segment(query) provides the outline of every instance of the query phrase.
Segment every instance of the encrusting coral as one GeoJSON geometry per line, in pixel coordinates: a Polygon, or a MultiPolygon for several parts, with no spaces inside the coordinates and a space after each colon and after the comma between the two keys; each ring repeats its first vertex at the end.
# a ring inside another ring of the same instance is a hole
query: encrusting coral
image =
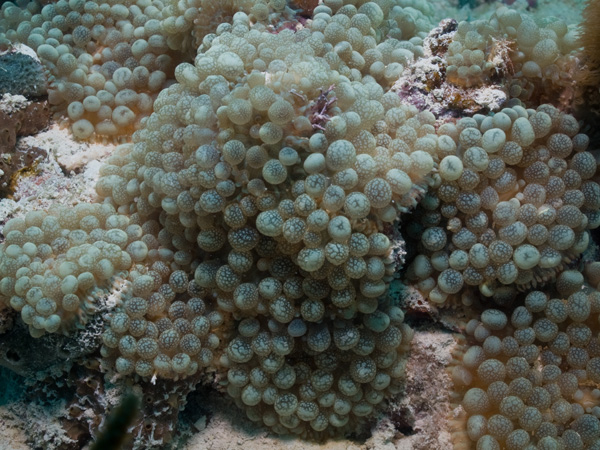
{"type": "Polygon", "coordinates": [[[0,55],[0,64],[3,68],[0,72],[0,95],[8,94],[19,95],[30,98],[41,97],[47,94],[47,82],[44,68],[38,60],[23,52],[16,51],[12,52],[7,52],[0,55]]]}
{"type": "MultiPolygon", "coordinates": [[[[51,114],[47,100],[29,100],[21,95],[4,94],[0,100],[0,153],[10,154],[14,152],[16,143],[18,137],[31,135],[43,130],[48,126],[51,114]]],[[[8,167],[12,161],[6,161],[8,167]]],[[[4,159],[11,157],[5,154],[4,159]]],[[[10,170],[4,170],[5,174],[10,170]]]]}
{"type": "MultiPolygon", "coordinates": [[[[403,262],[403,243],[398,232],[399,222],[417,207],[416,219],[402,231],[419,240],[418,254],[403,277],[436,304],[473,305],[478,292],[508,308],[520,292],[552,280],[569,302],[547,302],[560,310],[553,326],[539,318],[531,330],[544,343],[558,337],[561,310],[572,311],[576,323],[587,321],[576,314],[598,294],[579,292],[583,281],[565,267],[587,250],[590,230],[600,225],[600,188],[595,177],[597,165],[576,119],[542,100],[570,89],[567,66],[576,63],[574,31],[558,20],[541,24],[502,6],[488,22],[462,22],[446,29],[445,43],[438,53],[441,82],[482,90],[492,83],[506,95],[493,112],[455,120],[404,102],[396,84],[408,66],[430,56],[433,7],[422,0],[327,1],[315,7],[309,20],[299,20],[295,8],[309,2],[205,1],[102,3],[60,0],[40,8],[37,2],[1,5],[0,44],[22,41],[33,47],[51,75],[49,102],[70,120],[75,138],[133,136],[116,147],[99,172],[96,203],[34,211],[4,224],[0,256],[0,299],[3,307],[17,311],[33,337],[72,332],[97,315],[96,300],[120,286],[120,300],[106,317],[101,346],[102,370],[149,385],[174,386],[187,393],[203,374],[217,372],[227,393],[252,419],[278,432],[319,439],[361,431],[385,404],[385,398],[401,393],[412,332],[397,301],[387,295],[390,283],[403,262]]],[[[481,389],[507,365],[525,377],[540,352],[528,334],[503,358],[483,360],[455,372],[465,387],[476,383],[462,402],[469,415],[484,412],[469,407],[488,395],[481,389]]],[[[494,448],[494,440],[524,441],[535,428],[518,416],[468,419],[468,436],[494,448]],[[523,430],[511,434],[512,420],[521,420],[523,430]],[[487,420],[489,434],[478,424],[487,420]]],[[[496,335],[509,323],[505,312],[487,309],[479,322],[466,326],[494,357],[502,350],[496,335]]],[[[598,426],[585,416],[572,426],[586,443],[598,438],[585,430],[598,426]]],[[[589,362],[580,350],[565,350],[569,364],[579,371],[589,362]]]]}
{"type": "MultiPolygon", "coordinates": [[[[46,70],[37,58],[32,50],[19,44],[9,51],[0,53],[0,153],[10,153],[14,151],[17,137],[35,134],[48,126],[50,115],[49,105],[46,98],[47,92],[47,79],[46,70]]],[[[0,167],[5,174],[0,173],[1,177],[11,171],[10,166],[14,169],[17,164],[11,164],[13,161],[2,161],[0,164],[8,167],[0,167]]],[[[2,159],[11,158],[3,155],[2,159]]]]}

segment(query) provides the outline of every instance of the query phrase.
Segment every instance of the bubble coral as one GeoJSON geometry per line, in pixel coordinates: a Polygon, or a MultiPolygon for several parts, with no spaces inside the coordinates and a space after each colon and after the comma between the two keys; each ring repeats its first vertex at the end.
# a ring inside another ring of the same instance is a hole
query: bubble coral
{"type": "Polygon", "coordinates": [[[455,387],[462,395],[461,403],[466,415],[450,420],[455,430],[454,441],[462,444],[465,437],[479,446],[490,440],[508,446],[529,442],[538,446],[554,444],[575,442],[580,448],[597,443],[600,433],[600,424],[596,407],[598,392],[588,384],[599,381],[596,373],[598,344],[592,334],[598,310],[598,292],[589,289],[572,294],[566,299],[550,299],[540,291],[531,291],[524,299],[525,306],[516,307],[510,318],[500,310],[487,310],[482,313],[480,322],[475,319],[467,325],[467,331],[476,341],[465,352],[459,351],[455,356],[462,359],[451,364],[455,387]],[[565,314],[555,314],[560,305],[564,306],[565,314]],[[477,333],[482,326],[488,333],[477,333]]]}
{"type": "MultiPolygon", "coordinates": [[[[409,269],[409,277],[423,284],[423,289],[435,303],[442,304],[461,290],[462,285],[471,286],[486,297],[492,297],[501,304],[509,303],[518,291],[545,283],[563,270],[563,265],[578,257],[587,247],[590,239],[588,230],[599,227],[598,212],[590,194],[599,185],[590,179],[596,171],[596,163],[584,147],[575,153],[573,142],[587,139],[581,138],[573,117],[560,112],[550,105],[543,105],[534,110],[517,105],[489,117],[479,116],[481,125],[463,118],[457,123],[458,145],[464,152],[462,160],[453,155],[447,156],[440,162],[441,185],[427,193],[438,201],[444,214],[433,223],[429,223],[427,216],[423,216],[422,252],[409,269]],[[501,114],[502,128],[493,128],[494,119],[501,114]],[[572,195],[580,197],[583,201],[571,202],[572,195]],[[434,282],[425,289],[425,281],[432,278],[434,282]],[[498,137],[486,139],[493,131],[498,137]]],[[[467,291],[462,290],[463,301],[469,301],[467,291]]]]}
{"type": "Polygon", "coordinates": [[[532,438],[551,447],[559,436],[567,447],[597,439],[597,423],[568,402],[595,394],[578,386],[585,370],[594,381],[600,372],[589,324],[598,310],[594,294],[581,290],[581,277],[563,267],[587,249],[590,229],[598,227],[600,188],[595,178],[596,165],[578,121],[549,104],[538,104],[535,90],[564,82],[561,66],[572,60],[573,33],[556,20],[541,26],[501,7],[489,23],[461,23],[448,48],[448,80],[466,86],[511,74],[509,100],[502,111],[440,123],[433,113],[402,101],[393,86],[408,65],[424,55],[423,41],[432,26],[433,7],[424,1],[324,2],[313,9],[311,22],[288,24],[292,9],[282,1],[128,3],[124,4],[58,0],[57,4],[2,4],[1,45],[26,40],[54,77],[48,99],[71,121],[74,137],[87,140],[95,136],[132,137],[117,147],[99,171],[97,203],[30,213],[7,223],[0,249],[0,297],[4,307],[18,311],[33,336],[70,331],[93,313],[94,300],[117,280],[125,286],[102,331],[102,367],[122,380],[141,379],[145,383],[189,388],[206,372],[218,371],[226,394],[253,420],[281,433],[320,439],[360,431],[385,404],[385,398],[401,392],[412,331],[404,322],[404,312],[387,293],[400,259],[394,233],[401,215],[420,205],[405,233],[418,241],[418,253],[404,277],[436,304],[450,304],[459,297],[470,306],[475,289],[499,304],[466,327],[479,344],[466,350],[453,378],[463,384],[468,437],[480,447],[526,446],[532,438]],[[510,316],[503,311],[519,292],[556,277],[557,299],[535,290],[510,316]],[[496,45],[496,37],[503,33],[522,50],[515,55],[512,44],[496,45]]]}

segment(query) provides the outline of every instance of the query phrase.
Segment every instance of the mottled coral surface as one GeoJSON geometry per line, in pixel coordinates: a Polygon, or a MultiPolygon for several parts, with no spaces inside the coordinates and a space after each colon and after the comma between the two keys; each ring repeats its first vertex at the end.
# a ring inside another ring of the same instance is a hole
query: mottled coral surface
{"type": "MultiPolygon", "coordinates": [[[[231,448],[238,445],[350,448],[522,448],[529,444],[540,447],[593,448],[600,442],[598,352],[594,321],[599,310],[593,235],[600,222],[600,192],[594,136],[588,137],[585,117],[572,116],[577,98],[573,75],[583,64],[575,27],[557,18],[525,14],[522,4],[490,10],[479,20],[439,22],[442,7],[422,0],[288,2],[284,0],[95,2],[61,0],[43,5],[34,2],[4,3],[0,11],[0,46],[8,50],[26,43],[41,62],[21,84],[10,87],[5,104],[18,89],[37,98],[38,73],[48,82],[48,98],[22,99],[8,129],[10,157],[3,167],[5,198],[0,204],[3,239],[0,248],[0,362],[9,391],[1,419],[28,432],[25,439],[7,435],[14,447],[77,448],[95,440],[124,394],[132,391],[142,402],[126,443],[127,448],[231,448]],[[17,141],[18,128],[29,129],[34,102],[49,102],[56,122],[51,131],[17,141]]],[[[7,69],[32,62],[15,60],[7,69]]]]}

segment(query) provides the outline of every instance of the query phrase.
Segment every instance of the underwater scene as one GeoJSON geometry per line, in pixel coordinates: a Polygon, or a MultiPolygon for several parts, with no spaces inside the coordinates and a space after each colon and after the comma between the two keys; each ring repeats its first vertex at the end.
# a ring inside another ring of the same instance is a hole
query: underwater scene
{"type": "Polygon", "coordinates": [[[0,2],[0,450],[228,450],[232,449],[341,450],[600,450],[600,0],[17,0],[0,2]]]}

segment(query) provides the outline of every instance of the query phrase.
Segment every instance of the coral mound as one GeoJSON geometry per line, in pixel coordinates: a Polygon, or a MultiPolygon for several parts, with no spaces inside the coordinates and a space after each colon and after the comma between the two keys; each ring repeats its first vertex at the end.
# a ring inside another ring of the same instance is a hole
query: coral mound
{"type": "MultiPolygon", "coordinates": [[[[119,143],[99,169],[94,202],[17,214],[4,224],[0,255],[0,312],[5,336],[28,330],[34,342],[55,343],[68,355],[38,376],[60,391],[60,372],[71,374],[62,398],[70,405],[59,434],[69,444],[97,437],[98,413],[116,406],[116,396],[131,388],[142,395],[143,413],[132,426],[132,448],[158,448],[177,438],[178,411],[200,382],[211,383],[253,421],[275,432],[317,441],[368,432],[390,398],[397,402],[383,427],[418,421],[425,427],[436,428],[399,400],[410,381],[412,398],[424,404],[408,354],[413,333],[392,282],[417,288],[421,312],[433,315],[439,306],[451,306],[475,320],[467,323],[451,376],[462,401],[451,422],[459,446],[525,448],[531,440],[544,448],[596,446],[600,432],[597,416],[598,346],[591,332],[599,301],[575,266],[590,248],[590,231],[600,225],[600,191],[596,160],[580,121],[568,113],[578,59],[575,31],[558,19],[540,20],[501,6],[486,21],[443,21],[435,29],[433,4],[420,0],[294,2],[253,0],[215,2],[206,0],[106,2],[62,0],[44,5],[24,1],[0,7],[0,46],[8,48],[21,41],[33,48],[49,74],[48,100],[61,123],[68,123],[76,140],[110,138],[119,143]],[[556,299],[532,289],[553,283],[556,299]]],[[[590,284],[598,286],[600,269],[590,262],[586,272],[590,284]]],[[[428,380],[444,378],[432,368],[428,380]]],[[[441,367],[442,356],[430,360],[441,367]]]]}
{"type": "MultiPolygon", "coordinates": [[[[528,444],[543,448],[562,445],[568,448],[595,448],[600,442],[600,410],[598,406],[600,374],[600,347],[595,331],[597,327],[600,295],[598,291],[580,291],[583,277],[577,282],[561,283],[557,286],[562,294],[553,299],[541,291],[532,291],[524,299],[524,304],[514,309],[510,318],[501,310],[489,309],[481,314],[480,321],[474,320],[467,325],[467,331],[477,342],[461,354],[462,363],[453,369],[454,385],[464,392],[461,403],[462,413],[452,421],[457,429],[454,439],[459,448],[468,448],[469,440],[487,448],[522,448],[528,444]]],[[[570,279],[577,275],[564,272],[570,279]]]]}
{"type": "Polygon", "coordinates": [[[409,269],[408,277],[419,283],[420,290],[436,303],[443,304],[453,295],[461,293],[464,304],[472,304],[474,290],[504,305],[510,304],[518,291],[549,282],[562,270],[564,264],[573,261],[587,249],[590,239],[588,230],[600,226],[600,185],[592,179],[596,172],[597,161],[587,150],[589,137],[578,133],[579,125],[573,117],[562,113],[550,105],[542,105],[535,110],[517,106],[506,108],[490,117],[479,116],[459,120],[457,126],[446,124],[439,128],[458,137],[458,146],[461,157],[452,154],[444,157],[439,164],[440,185],[428,192],[430,201],[439,204],[439,214],[432,214],[425,210],[420,216],[421,228],[414,224],[412,232],[420,234],[420,252],[409,269]]]}

